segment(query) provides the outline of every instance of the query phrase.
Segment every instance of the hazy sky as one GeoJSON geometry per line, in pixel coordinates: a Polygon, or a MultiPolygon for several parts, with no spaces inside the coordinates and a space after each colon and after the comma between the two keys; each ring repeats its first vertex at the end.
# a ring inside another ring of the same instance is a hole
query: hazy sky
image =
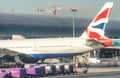
{"type": "MultiPolygon", "coordinates": [[[[51,8],[53,4],[56,4],[56,7],[62,7],[77,6],[90,6],[90,8],[83,8],[79,9],[79,10],[76,14],[77,17],[86,18],[93,18],[98,12],[102,7],[103,6],[105,2],[110,2],[110,1],[114,2],[113,8],[111,16],[111,18],[109,19],[116,20],[120,21],[120,0],[0,0],[0,12],[5,12],[10,13],[12,8],[13,9],[15,10],[15,13],[23,13],[38,14],[38,12],[35,10],[38,8],[51,8]]],[[[69,10],[65,10],[63,11],[57,11],[57,16],[69,16],[69,17],[71,16],[72,18],[72,12],[69,10]]],[[[43,13],[39,13],[41,15],[45,14],[48,15],[53,15],[49,13],[45,13],[45,12],[43,13]]]]}

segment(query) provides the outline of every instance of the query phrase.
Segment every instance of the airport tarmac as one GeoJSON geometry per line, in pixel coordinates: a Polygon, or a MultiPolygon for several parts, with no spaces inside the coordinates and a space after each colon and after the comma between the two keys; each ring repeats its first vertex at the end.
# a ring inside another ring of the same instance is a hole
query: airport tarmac
{"type": "MultiPolygon", "coordinates": [[[[87,74],[77,73],[75,75],[71,74],[69,75],[62,75],[58,76],[60,75],[56,76],[52,76],[42,77],[43,78],[120,78],[120,67],[90,67],[88,73],[87,74]]],[[[39,78],[39,77],[38,76],[38,78],[39,78]]]]}

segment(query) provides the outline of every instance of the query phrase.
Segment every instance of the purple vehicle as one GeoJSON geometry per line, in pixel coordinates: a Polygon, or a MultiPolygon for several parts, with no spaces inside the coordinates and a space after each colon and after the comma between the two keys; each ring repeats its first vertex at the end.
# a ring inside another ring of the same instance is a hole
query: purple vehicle
{"type": "Polygon", "coordinates": [[[0,70],[0,78],[12,78],[11,73],[8,71],[4,70],[0,70]]]}
{"type": "Polygon", "coordinates": [[[14,77],[16,77],[27,76],[26,69],[24,68],[10,68],[11,75],[14,77]]]}
{"type": "Polygon", "coordinates": [[[45,66],[40,66],[42,67],[32,68],[34,67],[28,68],[26,68],[26,73],[30,76],[44,76],[45,74],[45,66]]]}

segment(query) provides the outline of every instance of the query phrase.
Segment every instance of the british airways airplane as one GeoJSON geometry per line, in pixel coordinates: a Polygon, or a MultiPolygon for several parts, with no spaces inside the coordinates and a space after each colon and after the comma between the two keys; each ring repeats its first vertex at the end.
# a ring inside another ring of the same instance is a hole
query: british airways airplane
{"type": "Polygon", "coordinates": [[[66,57],[71,57],[77,55],[83,54],[89,52],[100,49],[105,47],[112,46],[113,42],[111,39],[107,38],[104,34],[105,34],[105,30],[106,24],[107,23],[110,16],[110,11],[111,13],[113,3],[111,2],[107,2],[96,16],[80,37],[64,38],[45,38],[31,39],[13,40],[0,40],[0,47],[1,49],[5,49],[16,52],[19,54],[23,54],[28,55],[33,58],[43,59],[48,58],[66,57]]]}

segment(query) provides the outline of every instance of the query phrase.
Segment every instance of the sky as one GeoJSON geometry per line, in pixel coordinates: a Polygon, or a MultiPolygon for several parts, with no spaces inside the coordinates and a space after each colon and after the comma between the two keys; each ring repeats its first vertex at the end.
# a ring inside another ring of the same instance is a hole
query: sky
{"type": "MultiPolygon", "coordinates": [[[[118,21],[120,21],[120,0],[0,0],[0,12],[11,13],[11,10],[14,9],[15,13],[20,13],[33,14],[48,15],[52,15],[52,14],[44,12],[37,12],[37,8],[52,8],[53,4],[56,4],[56,7],[64,7],[79,6],[91,6],[88,8],[81,8],[77,11],[79,12],[74,13],[76,14],[76,17],[81,18],[94,18],[95,16],[106,2],[112,2],[114,3],[111,16],[110,19],[118,21]]],[[[64,16],[62,17],[66,16],[71,17],[73,16],[73,13],[69,10],[65,10],[61,11],[57,11],[57,16],[64,16]]]]}

